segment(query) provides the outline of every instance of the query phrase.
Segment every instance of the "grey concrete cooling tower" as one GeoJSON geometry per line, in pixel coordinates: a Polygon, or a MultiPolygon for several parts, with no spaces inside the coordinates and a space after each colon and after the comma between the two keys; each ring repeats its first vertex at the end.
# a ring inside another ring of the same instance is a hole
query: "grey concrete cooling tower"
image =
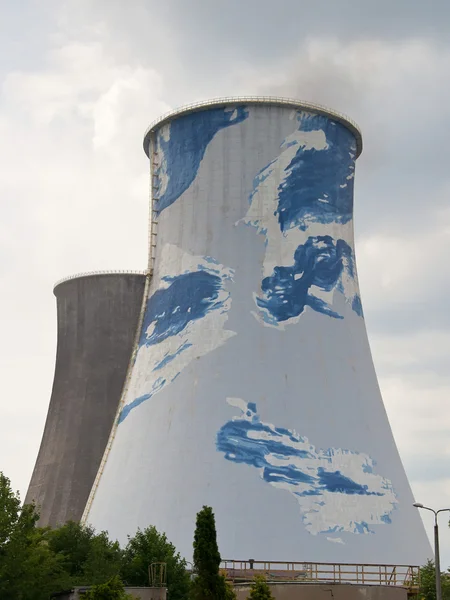
{"type": "Polygon", "coordinates": [[[146,279],[145,274],[129,272],[99,272],[69,278],[57,283],[54,291],[57,301],[58,336],[55,374],[49,409],[39,452],[25,502],[35,501],[40,508],[40,526],[55,525],[71,520],[80,520],[106,446],[121,395],[139,321],[146,279]]]}

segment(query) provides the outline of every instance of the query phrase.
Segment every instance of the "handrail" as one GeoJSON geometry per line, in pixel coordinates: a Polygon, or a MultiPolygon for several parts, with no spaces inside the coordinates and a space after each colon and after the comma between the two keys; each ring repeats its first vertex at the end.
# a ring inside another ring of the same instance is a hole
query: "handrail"
{"type": "Polygon", "coordinates": [[[264,574],[268,581],[308,583],[328,583],[374,585],[382,585],[415,589],[419,588],[420,567],[413,565],[357,564],[353,563],[318,563],[312,562],[278,561],[234,560],[226,559],[221,562],[221,568],[228,578],[235,583],[252,580],[255,575],[264,574]]]}
{"type": "Polygon", "coordinates": [[[54,285],[53,290],[60,285],[68,281],[80,278],[95,276],[104,275],[114,275],[118,274],[135,275],[147,275],[147,271],[129,270],[100,270],[98,271],[82,272],[68,276],[67,276],[56,281],[54,285]]]}
{"type": "Polygon", "coordinates": [[[284,97],[258,96],[239,96],[237,97],[221,97],[206,101],[201,101],[189,104],[170,111],[166,113],[151,123],[144,135],[143,145],[146,155],[149,156],[148,152],[149,140],[151,134],[156,127],[160,127],[168,121],[182,114],[187,114],[202,109],[206,109],[226,105],[242,103],[247,104],[268,104],[282,106],[286,106],[299,109],[310,110],[328,116],[342,124],[352,131],[355,136],[357,145],[357,151],[356,158],[362,153],[362,134],[358,125],[350,118],[344,114],[319,104],[284,97]]]}

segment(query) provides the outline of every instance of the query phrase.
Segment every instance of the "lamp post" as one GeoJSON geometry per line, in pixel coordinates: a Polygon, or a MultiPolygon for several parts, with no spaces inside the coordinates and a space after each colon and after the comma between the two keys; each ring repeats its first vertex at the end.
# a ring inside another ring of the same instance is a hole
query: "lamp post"
{"type": "Polygon", "coordinates": [[[196,575],[194,569],[194,564],[189,561],[184,561],[191,566],[191,568],[189,576],[191,581],[193,581],[195,579],[196,575]]]}
{"type": "Polygon", "coordinates": [[[442,591],[441,587],[440,566],[439,543],[438,518],[438,513],[446,511],[450,511],[450,508],[435,510],[431,508],[427,507],[420,503],[414,503],[413,506],[420,509],[428,510],[434,513],[435,520],[434,525],[434,534],[435,556],[435,566],[436,588],[436,600],[442,600],[442,591]]]}

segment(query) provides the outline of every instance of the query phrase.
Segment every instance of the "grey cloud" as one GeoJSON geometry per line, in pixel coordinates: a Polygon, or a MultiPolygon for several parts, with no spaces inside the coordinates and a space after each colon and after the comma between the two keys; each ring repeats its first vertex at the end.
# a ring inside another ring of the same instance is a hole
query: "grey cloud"
{"type": "Polygon", "coordinates": [[[327,105],[348,114],[358,122],[363,132],[364,150],[356,165],[355,209],[357,233],[364,234],[375,230],[388,232],[395,231],[401,234],[429,226],[437,210],[447,205],[448,199],[445,188],[450,185],[448,143],[450,85],[440,77],[439,60],[445,57],[440,64],[445,71],[450,65],[450,45],[442,55],[438,46],[413,41],[385,45],[378,42],[359,42],[353,45],[330,44],[329,52],[323,39],[324,49],[320,50],[320,40],[314,45],[319,48],[316,56],[311,56],[311,47],[305,46],[298,49],[299,57],[281,65],[278,71],[278,80],[283,72],[282,81],[277,81],[274,69],[254,78],[257,93],[296,97],[327,105]],[[358,55],[364,53],[370,58],[379,53],[380,61],[375,67],[368,65],[366,71],[363,59],[358,65],[358,55]],[[412,77],[413,67],[408,64],[408,53],[412,62],[420,55],[422,47],[427,59],[415,67],[417,78],[412,77]],[[340,52],[339,60],[334,57],[333,52],[340,52]]]}
{"type": "Polygon", "coordinates": [[[238,57],[243,61],[251,59],[253,63],[261,63],[293,52],[302,38],[319,35],[331,35],[347,41],[376,36],[388,40],[414,36],[446,39],[450,20],[450,10],[446,1],[436,1],[428,5],[400,0],[394,3],[384,0],[375,3],[344,0],[337,2],[320,1],[313,3],[302,0],[284,0],[276,5],[258,0],[229,0],[225,3],[212,2],[208,0],[174,0],[145,2],[141,0],[132,4],[125,10],[120,0],[109,2],[97,0],[89,12],[98,20],[110,22],[115,28],[145,47],[146,40],[150,43],[153,35],[158,35],[157,27],[161,22],[170,27],[173,38],[181,38],[184,52],[184,60],[201,67],[226,64],[227,57],[238,57]]]}
{"type": "MultiPolygon", "coordinates": [[[[412,297],[410,302],[405,302],[401,304],[395,304],[389,303],[389,296],[387,293],[386,302],[382,307],[366,311],[365,318],[369,333],[373,332],[382,335],[403,336],[411,333],[411,330],[418,331],[440,331],[450,329],[450,313],[446,304],[441,297],[433,297],[422,303],[417,303],[412,297]]],[[[450,290],[450,280],[447,285],[447,290],[450,290]]],[[[364,293],[362,299],[364,303],[364,293]]]]}
{"type": "Polygon", "coordinates": [[[53,19],[54,13],[43,5],[34,2],[18,3],[1,2],[0,36],[2,49],[0,53],[0,83],[3,75],[12,69],[17,68],[31,69],[42,63],[42,54],[45,50],[47,42],[47,37],[53,29],[54,25],[53,19]]]}
{"type": "MultiPolygon", "coordinates": [[[[408,456],[404,461],[404,465],[412,482],[426,482],[444,480],[448,478],[449,474],[449,455],[438,456],[434,453],[430,454],[417,454],[408,456]]],[[[448,436],[448,432],[441,432],[442,442],[446,443],[448,436]]],[[[433,435],[440,435],[436,431],[433,435]]]]}

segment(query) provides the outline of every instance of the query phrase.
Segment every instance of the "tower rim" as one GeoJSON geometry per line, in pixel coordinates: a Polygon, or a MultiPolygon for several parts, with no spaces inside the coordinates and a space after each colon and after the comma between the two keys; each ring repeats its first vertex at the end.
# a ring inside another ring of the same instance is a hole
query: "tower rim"
{"type": "Polygon", "coordinates": [[[291,98],[284,97],[260,96],[238,96],[234,97],[224,97],[187,104],[172,110],[164,114],[151,123],[144,134],[143,145],[144,151],[149,159],[149,143],[151,134],[158,128],[174,119],[184,115],[210,109],[231,106],[238,104],[279,106],[305,110],[329,117],[347,128],[355,137],[357,149],[356,158],[358,158],[362,152],[363,148],[362,133],[360,127],[349,117],[344,114],[329,108],[323,105],[291,98]]]}
{"type": "Polygon", "coordinates": [[[64,277],[56,281],[53,287],[54,294],[56,289],[63,284],[74,280],[98,276],[112,276],[116,275],[135,276],[146,276],[149,272],[142,270],[99,270],[95,271],[81,272],[64,277]]]}

